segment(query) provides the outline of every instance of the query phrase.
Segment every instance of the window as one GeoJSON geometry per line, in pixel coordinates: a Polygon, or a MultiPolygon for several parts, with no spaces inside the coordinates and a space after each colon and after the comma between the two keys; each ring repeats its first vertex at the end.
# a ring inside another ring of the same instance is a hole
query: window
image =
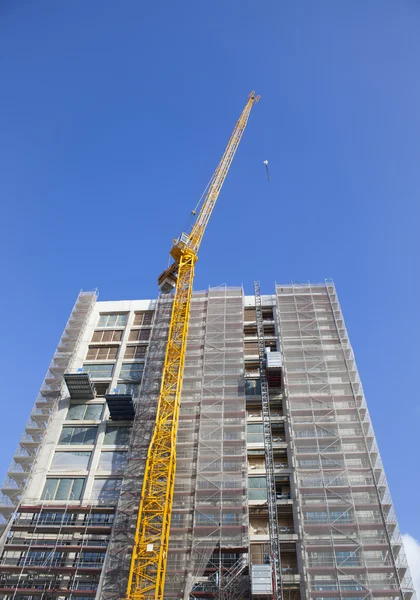
{"type": "Polygon", "coordinates": [[[147,346],[145,345],[136,345],[138,346],[130,345],[132,346],[127,346],[126,349],[124,358],[127,359],[141,359],[145,358],[147,350],[147,346]]]}
{"type": "Polygon", "coordinates": [[[261,380],[259,379],[246,379],[245,382],[245,392],[247,396],[260,396],[261,394],[261,380]]]}
{"type": "Polygon", "coordinates": [[[98,327],[121,327],[126,325],[128,314],[101,314],[98,323],[98,327]]]}
{"type": "Polygon", "coordinates": [[[310,427],[312,428],[303,429],[299,429],[295,430],[294,435],[295,433],[295,437],[302,438],[308,437],[313,438],[311,437],[316,437],[315,431],[315,427],[310,427]]]}
{"type": "Polygon", "coordinates": [[[150,337],[150,335],[151,329],[147,328],[149,329],[132,329],[130,332],[129,337],[129,341],[148,341],[150,337]]]}
{"type": "Polygon", "coordinates": [[[344,567],[360,566],[361,564],[359,556],[355,552],[345,551],[337,551],[336,554],[337,565],[344,567]]]}
{"type": "Polygon", "coordinates": [[[219,513],[205,513],[205,514],[197,512],[196,517],[196,523],[197,525],[206,526],[216,526],[219,524],[220,518],[219,513]]]}
{"type": "Polygon", "coordinates": [[[136,326],[142,326],[149,325],[152,323],[153,317],[153,311],[146,311],[144,312],[136,312],[134,316],[134,321],[133,325],[136,326]]]}
{"type": "MultiPolygon", "coordinates": [[[[85,516],[85,525],[105,525],[109,526],[113,524],[115,515],[107,513],[94,513],[85,516]]],[[[107,540],[104,545],[107,545],[107,540]]]]}
{"type": "Polygon", "coordinates": [[[248,496],[249,500],[263,500],[263,501],[267,500],[267,485],[265,477],[249,477],[248,480],[248,496]]]}
{"type": "Polygon", "coordinates": [[[107,426],[104,441],[104,445],[126,445],[129,443],[130,435],[130,427],[107,426]]]}
{"type": "Polygon", "coordinates": [[[139,384],[129,383],[119,383],[116,389],[116,393],[121,394],[132,394],[132,395],[134,399],[138,398],[139,394],[139,384]]]}
{"type": "Polygon", "coordinates": [[[243,524],[241,523],[242,519],[241,514],[230,512],[232,513],[224,513],[226,512],[222,513],[222,524],[224,525],[237,526],[243,524]]]}
{"type": "Polygon", "coordinates": [[[350,523],[355,521],[352,513],[350,512],[334,511],[330,511],[330,522],[350,523]]]}
{"type": "Polygon", "coordinates": [[[42,496],[42,500],[80,500],[81,495],[85,479],[83,478],[48,478],[46,482],[42,496]]]}
{"type": "Polygon", "coordinates": [[[249,356],[258,355],[258,343],[256,342],[246,342],[244,345],[244,350],[245,356],[249,356]]]}
{"type": "Polygon", "coordinates": [[[120,494],[121,489],[122,481],[121,479],[111,479],[96,479],[94,480],[91,498],[94,500],[100,500],[104,502],[112,504],[117,502],[120,494]]]}
{"type": "Polygon", "coordinates": [[[42,565],[48,563],[48,565],[56,567],[65,565],[65,554],[62,552],[53,552],[46,550],[48,551],[28,551],[26,557],[23,555],[20,557],[19,564],[36,565],[42,565]]]}
{"type": "Polygon", "coordinates": [[[88,365],[84,364],[83,367],[83,372],[89,373],[93,379],[102,378],[111,378],[113,373],[114,365],[112,364],[104,364],[88,365]]]}
{"type": "Polygon", "coordinates": [[[262,422],[261,424],[256,423],[258,424],[248,424],[247,427],[247,439],[248,443],[263,443],[264,441],[263,426],[262,422]]]}
{"type": "Polygon", "coordinates": [[[101,452],[98,468],[98,471],[123,472],[126,466],[128,453],[119,451],[108,451],[104,452],[101,452]]]}
{"type": "Polygon", "coordinates": [[[133,381],[139,381],[142,376],[144,366],[143,363],[122,363],[121,370],[118,378],[133,381]]]}
{"type": "Polygon", "coordinates": [[[311,523],[321,522],[322,523],[327,523],[328,521],[328,516],[326,512],[324,511],[318,511],[316,512],[305,512],[304,514],[304,518],[306,522],[311,523]]]}
{"type": "Polygon", "coordinates": [[[309,552],[308,557],[310,562],[310,566],[334,566],[335,562],[334,561],[334,557],[332,552],[309,552]]]}
{"type": "Polygon", "coordinates": [[[121,341],[123,332],[122,330],[101,330],[93,332],[92,342],[117,342],[121,341]]]}
{"type": "MultiPolygon", "coordinates": [[[[100,565],[104,562],[105,556],[105,552],[84,552],[79,556],[81,557],[80,566],[83,567],[98,565],[100,565]]],[[[80,589],[80,587],[77,588],[80,589]]]]}
{"type": "Polygon", "coordinates": [[[118,354],[119,346],[90,346],[87,353],[86,360],[115,360],[118,354]]]}
{"type": "Polygon", "coordinates": [[[94,444],[96,436],[97,431],[97,427],[74,427],[64,426],[59,439],[58,444],[67,445],[74,445],[78,444],[83,445],[94,444]]]}
{"type": "MultiPolygon", "coordinates": [[[[346,591],[364,591],[365,588],[362,584],[358,583],[353,580],[350,580],[346,581],[341,581],[340,584],[341,590],[346,591]]],[[[382,574],[378,574],[381,579],[382,579],[383,575],[382,574]]],[[[372,574],[370,576],[372,579],[372,574]]]]}
{"type": "Polygon", "coordinates": [[[300,467],[305,468],[314,468],[319,469],[319,459],[317,458],[315,459],[302,459],[298,460],[298,463],[300,467]]]}
{"type": "Polygon", "coordinates": [[[256,309],[253,307],[248,307],[244,308],[244,321],[256,321],[256,309]]]}
{"type": "MultiPolygon", "coordinates": [[[[32,520],[32,524],[47,525],[73,525],[79,516],[75,513],[67,513],[69,512],[62,513],[48,512],[42,511],[39,515],[39,520],[37,520],[37,516],[38,515],[34,514],[32,520]]],[[[55,535],[53,533],[51,539],[55,539],[55,535]]]]}
{"type": "Polygon", "coordinates": [[[87,470],[91,454],[91,452],[64,451],[66,452],[55,452],[50,469],[52,471],[57,471],[61,472],[70,471],[87,470]]]}
{"type": "Polygon", "coordinates": [[[104,404],[78,404],[76,405],[70,405],[66,418],[66,420],[100,420],[102,413],[104,404]]]}

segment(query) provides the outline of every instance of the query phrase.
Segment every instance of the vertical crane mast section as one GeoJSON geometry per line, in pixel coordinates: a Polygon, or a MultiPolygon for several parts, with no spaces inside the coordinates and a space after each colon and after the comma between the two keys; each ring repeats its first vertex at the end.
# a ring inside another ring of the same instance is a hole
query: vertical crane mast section
{"type": "Polygon", "coordinates": [[[178,427],[180,400],[184,368],[195,263],[204,232],[238,146],[247,123],[252,106],[259,98],[252,92],[234,130],[221,160],[213,176],[196,220],[189,235],[183,234],[175,243],[171,251],[174,262],[159,278],[159,284],[169,276],[176,281],[175,291],[154,431],[147,455],[141,498],[139,507],[127,589],[127,600],[163,600],[176,467],[176,440],[178,427]]]}

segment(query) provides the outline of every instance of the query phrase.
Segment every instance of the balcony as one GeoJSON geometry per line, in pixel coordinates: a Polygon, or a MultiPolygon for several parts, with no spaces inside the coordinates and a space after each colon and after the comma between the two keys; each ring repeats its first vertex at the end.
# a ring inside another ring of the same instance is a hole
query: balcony
{"type": "Polygon", "coordinates": [[[64,377],[71,399],[82,399],[89,400],[95,398],[95,392],[93,384],[90,379],[89,373],[84,372],[80,372],[74,373],[65,373],[64,377]]]}
{"type": "Polygon", "coordinates": [[[105,394],[105,398],[110,412],[110,416],[113,421],[134,421],[135,411],[132,393],[125,394],[115,393],[113,394],[105,394]]]}

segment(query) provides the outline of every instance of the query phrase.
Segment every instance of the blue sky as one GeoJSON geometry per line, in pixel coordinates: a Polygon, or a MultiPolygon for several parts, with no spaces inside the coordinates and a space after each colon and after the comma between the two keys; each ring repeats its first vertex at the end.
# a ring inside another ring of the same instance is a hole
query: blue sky
{"type": "Polygon", "coordinates": [[[1,353],[4,377],[3,415],[14,415],[2,437],[1,472],[5,472],[78,290],[99,287],[101,300],[156,296],[156,277],[166,265],[170,240],[181,231],[216,165],[250,90],[261,93],[206,234],[197,267],[196,290],[223,283],[242,284],[250,294],[254,279],[260,279],[263,292],[270,293],[276,282],[335,280],[364,385],[402,531],[420,539],[418,445],[420,414],[417,377],[419,354],[417,341],[419,284],[415,263],[419,251],[420,135],[420,5],[415,1],[366,0],[278,1],[215,0],[211,2],[153,2],[97,0],[22,2],[3,1],[0,8],[0,196],[4,207],[1,249],[4,291],[0,298],[3,319],[1,353]],[[262,160],[269,159],[271,183],[267,182],[262,160]]]}

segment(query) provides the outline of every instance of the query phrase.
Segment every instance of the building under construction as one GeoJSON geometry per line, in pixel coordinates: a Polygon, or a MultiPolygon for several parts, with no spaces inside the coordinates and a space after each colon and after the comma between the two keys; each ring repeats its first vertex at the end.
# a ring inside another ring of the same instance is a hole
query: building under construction
{"type": "MultiPolygon", "coordinates": [[[[413,592],[396,520],[349,339],[333,282],[319,284],[276,286],[271,295],[261,295],[258,283],[251,297],[239,287],[216,287],[192,296],[176,449],[177,460],[165,581],[164,599],[269,599],[413,599],[413,592]]],[[[24,600],[84,598],[121,599],[126,593],[147,454],[153,432],[173,302],[172,295],[161,295],[158,300],[98,302],[96,292],[80,293],[49,368],[2,488],[1,512],[3,520],[0,561],[0,597],[24,600]]]]}
{"type": "Polygon", "coordinates": [[[0,545],[0,596],[9,600],[89,599],[118,600],[243,600],[252,598],[264,600],[411,599],[413,592],[395,517],[356,366],[333,283],[277,286],[272,295],[261,295],[259,283],[254,284],[254,296],[245,296],[242,288],[219,287],[193,293],[194,269],[203,235],[258,96],[251,92],[219,163],[194,213],[195,219],[190,232],[175,238],[170,254],[172,263],[157,279],[162,293],[157,300],[97,302],[97,293],[80,293],[58,346],[3,485],[0,507],[4,527],[0,545]]]}

